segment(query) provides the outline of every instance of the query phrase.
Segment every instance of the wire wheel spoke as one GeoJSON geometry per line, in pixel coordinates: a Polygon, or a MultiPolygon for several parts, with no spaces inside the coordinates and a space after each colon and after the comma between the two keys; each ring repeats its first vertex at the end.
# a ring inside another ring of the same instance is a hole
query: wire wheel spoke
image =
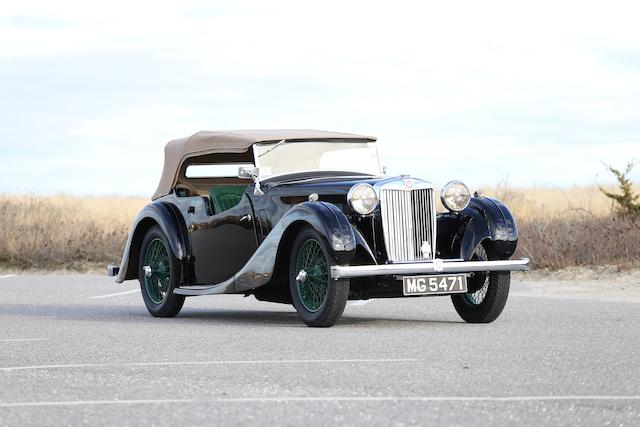
{"type": "MultiPolygon", "coordinates": [[[[484,300],[486,296],[487,292],[489,288],[490,278],[491,272],[484,274],[484,281],[481,287],[480,287],[474,292],[469,292],[464,294],[465,298],[469,304],[474,305],[480,305],[484,300]]],[[[488,259],[487,253],[483,247],[479,246],[476,250],[474,255],[473,260],[484,261],[488,259]]]]}
{"type": "Polygon", "coordinates": [[[296,260],[296,272],[304,271],[306,274],[303,280],[297,281],[298,292],[302,303],[306,309],[312,312],[318,311],[324,302],[327,294],[328,284],[329,279],[327,262],[320,243],[314,239],[309,239],[304,242],[300,248],[296,260]]]}
{"type": "Polygon", "coordinates": [[[166,297],[169,289],[171,273],[171,268],[169,255],[163,241],[159,238],[155,238],[149,244],[145,253],[144,260],[144,265],[150,267],[151,271],[151,276],[145,275],[144,281],[147,293],[152,301],[157,304],[162,303],[166,297]]]}
{"type": "Polygon", "coordinates": [[[481,288],[474,292],[467,293],[465,296],[470,303],[475,305],[479,305],[483,302],[488,290],[489,284],[489,275],[487,276],[484,283],[481,288]]]}

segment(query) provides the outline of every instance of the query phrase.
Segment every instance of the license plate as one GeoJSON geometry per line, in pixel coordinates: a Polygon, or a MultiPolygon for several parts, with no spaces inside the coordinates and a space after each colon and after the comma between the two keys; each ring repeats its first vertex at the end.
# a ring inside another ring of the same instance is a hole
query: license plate
{"type": "Polygon", "coordinates": [[[403,291],[404,295],[425,295],[442,294],[463,293],[467,293],[467,284],[466,275],[462,274],[454,275],[439,275],[413,276],[403,277],[403,291]]]}

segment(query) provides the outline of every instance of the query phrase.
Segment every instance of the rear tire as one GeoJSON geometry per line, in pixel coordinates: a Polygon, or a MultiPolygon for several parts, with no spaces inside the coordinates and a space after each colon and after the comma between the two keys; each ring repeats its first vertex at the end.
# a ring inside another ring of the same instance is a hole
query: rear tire
{"type": "MultiPolygon", "coordinates": [[[[510,272],[499,272],[477,273],[469,282],[469,290],[471,291],[464,294],[456,294],[451,296],[454,307],[462,319],[469,323],[490,323],[497,319],[503,310],[506,304],[510,287],[510,272]],[[476,282],[480,279],[480,283],[474,283],[474,278],[476,282]]],[[[473,258],[476,260],[485,260],[489,259],[486,252],[481,245],[476,251],[473,258]]]]}
{"type": "Polygon", "coordinates": [[[330,256],[330,252],[323,238],[312,227],[306,227],[299,233],[293,244],[289,266],[289,285],[293,304],[304,323],[311,327],[329,327],[334,325],[342,315],[348,298],[350,284],[348,279],[332,280],[330,276],[330,267],[335,264],[330,256]]]}
{"type": "Polygon", "coordinates": [[[175,317],[180,311],[184,303],[185,297],[172,292],[178,285],[180,277],[180,261],[174,257],[166,237],[160,227],[156,225],[149,229],[142,243],[139,258],[138,275],[140,283],[142,296],[149,313],[155,317],[175,317]],[[145,267],[150,268],[150,275],[145,271],[145,267]]]}

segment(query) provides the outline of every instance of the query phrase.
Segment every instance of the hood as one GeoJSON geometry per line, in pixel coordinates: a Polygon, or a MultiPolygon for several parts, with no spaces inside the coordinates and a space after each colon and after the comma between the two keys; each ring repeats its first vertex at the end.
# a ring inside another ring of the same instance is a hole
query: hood
{"type": "Polygon", "coordinates": [[[310,176],[306,175],[301,177],[291,176],[276,182],[267,183],[270,189],[271,194],[301,195],[308,196],[309,194],[316,193],[321,196],[342,195],[346,195],[353,186],[360,183],[367,183],[375,187],[378,187],[384,184],[411,179],[420,182],[426,182],[419,179],[404,175],[388,177],[354,176],[310,176]]]}

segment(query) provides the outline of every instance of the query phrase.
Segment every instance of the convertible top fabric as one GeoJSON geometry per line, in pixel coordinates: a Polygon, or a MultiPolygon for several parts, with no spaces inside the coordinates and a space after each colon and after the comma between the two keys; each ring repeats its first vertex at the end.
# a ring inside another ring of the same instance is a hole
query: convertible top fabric
{"type": "Polygon", "coordinates": [[[189,137],[170,141],[165,148],[165,158],[163,170],[158,187],[152,198],[154,200],[169,193],[176,182],[178,173],[183,163],[191,157],[219,153],[245,153],[254,143],[265,142],[277,142],[283,140],[293,140],[297,141],[310,140],[321,140],[325,141],[334,139],[339,140],[351,139],[375,141],[375,137],[343,133],[304,129],[284,129],[282,130],[242,130],[220,131],[200,131],[189,137]]]}

